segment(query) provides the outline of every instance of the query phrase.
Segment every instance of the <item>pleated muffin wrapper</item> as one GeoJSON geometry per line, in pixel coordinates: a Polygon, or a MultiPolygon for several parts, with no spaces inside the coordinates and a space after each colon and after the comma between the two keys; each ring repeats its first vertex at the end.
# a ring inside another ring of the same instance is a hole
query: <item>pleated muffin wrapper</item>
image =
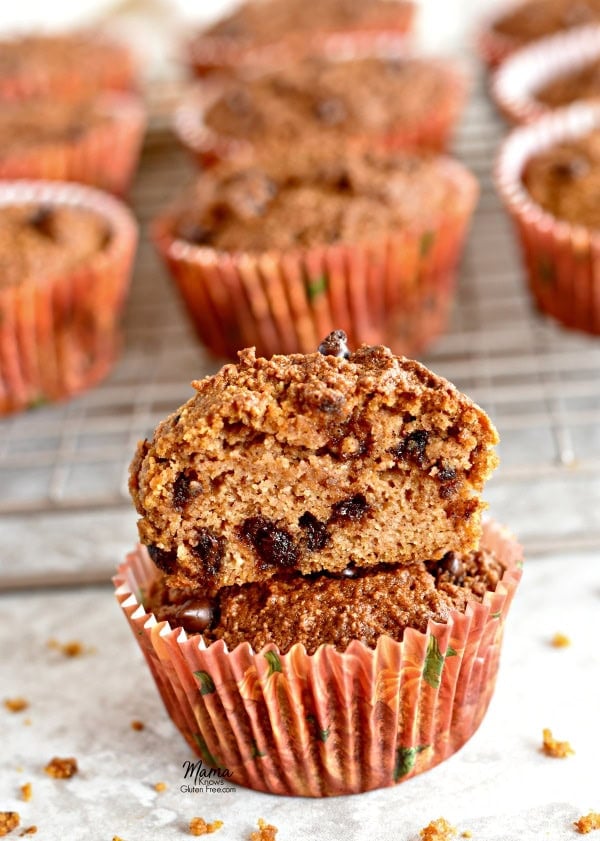
{"type": "Polygon", "coordinates": [[[120,346],[119,321],[128,288],[137,241],[137,224],[127,207],[110,195],[88,187],[62,182],[30,181],[9,181],[0,183],[0,207],[29,204],[52,208],[64,206],[81,208],[96,214],[105,221],[110,237],[106,245],[81,265],[61,276],[37,276],[14,285],[0,284],[0,415],[6,414],[73,396],[95,384],[111,370],[120,346]]]}
{"type": "Polygon", "coordinates": [[[490,14],[486,14],[481,21],[475,37],[477,51],[489,70],[493,70],[501,65],[510,55],[525,45],[520,39],[498,31],[495,27],[496,23],[519,8],[527,4],[528,0],[504,0],[500,4],[494,5],[493,10],[490,14]]]}
{"type": "Polygon", "coordinates": [[[522,550],[513,537],[491,521],[485,525],[482,546],[495,552],[508,568],[494,591],[486,593],[482,603],[471,602],[464,613],[453,611],[446,623],[430,622],[425,633],[408,628],[401,643],[383,635],[373,650],[354,640],[343,653],[325,644],[310,656],[299,643],[283,654],[272,644],[255,653],[246,642],[229,651],[222,640],[207,646],[199,635],[191,636],[146,612],[141,600],[157,573],[143,546],[131,553],[115,578],[116,596],[149,666],[170,717],[205,765],[228,771],[227,781],[265,792],[314,797],[349,794],[395,785],[440,763],[455,752],[478,730],[493,693],[507,613],[521,576],[522,550]]]}
{"type": "MultiPolygon", "coordinates": [[[[213,80],[197,86],[189,92],[174,113],[173,126],[176,135],[198,166],[204,169],[225,161],[240,161],[249,162],[257,157],[284,152],[292,142],[295,146],[303,142],[317,146],[323,142],[361,149],[377,149],[391,152],[395,151],[444,152],[447,148],[466,101],[468,89],[468,76],[459,60],[427,58],[427,63],[440,69],[440,82],[444,88],[444,95],[417,120],[410,123],[400,120],[378,132],[367,129],[361,132],[345,134],[318,130],[291,139],[269,132],[268,125],[259,141],[254,142],[248,138],[224,134],[213,129],[205,123],[205,115],[213,104],[227,89],[227,82],[213,80]]],[[[376,52],[366,53],[358,44],[348,37],[347,48],[338,60],[343,61],[369,57],[381,58],[381,54],[376,52]]],[[[397,59],[418,60],[410,52],[405,51],[396,55],[397,59]]]]}
{"type": "Polygon", "coordinates": [[[495,73],[491,85],[491,93],[500,111],[513,123],[528,123],[555,110],[536,98],[536,94],[551,82],[579,71],[600,59],[600,26],[594,25],[570,30],[536,42],[532,46],[521,49],[508,58],[495,73]]]}
{"type": "MultiPolygon", "coordinates": [[[[108,47],[109,53],[101,64],[94,63],[92,73],[84,64],[66,69],[49,66],[44,69],[30,65],[18,67],[13,72],[5,71],[0,73],[0,101],[11,102],[46,97],[62,100],[76,101],[92,97],[103,91],[137,92],[139,85],[137,68],[132,53],[126,45],[102,33],[89,30],[79,30],[72,33],[73,37],[89,43],[91,50],[96,45],[108,47]]],[[[2,42],[9,39],[0,39],[0,52],[2,48],[2,42]]],[[[18,42],[19,38],[15,36],[13,40],[18,42]]],[[[43,33],[31,33],[38,36],[43,33]]]]}
{"type": "Polygon", "coordinates": [[[120,196],[126,195],[130,188],[137,166],[146,123],[146,112],[141,100],[133,94],[107,92],[99,95],[95,102],[94,110],[103,121],[85,126],[74,136],[22,146],[3,152],[0,148],[0,179],[33,179],[73,181],[94,186],[120,196]]]}
{"type": "Polygon", "coordinates": [[[174,233],[180,208],[174,208],[161,215],[152,226],[153,239],[176,284],[201,342],[219,357],[236,358],[237,350],[254,345],[260,355],[270,356],[276,353],[313,352],[328,333],[339,328],[347,333],[351,347],[364,343],[388,345],[396,354],[413,355],[430,345],[445,330],[454,295],[457,265],[478,194],[477,180],[458,162],[441,157],[440,163],[453,188],[452,202],[422,225],[412,224],[364,242],[337,242],[281,251],[249,252],[226,252],[178,239],[174,233]]]}
{"type": "Polygon", "coordinates": [[[569,328],[600,335],[600,231],[556,218],[533,201],[522,182],[522,173],[529,159],[554,145],[582,137],[600,128],[600,104],[577,103],[565,108],[556,110],[530,124],[514,129],[502,145],[495,167],[495,179],[497,188],[513,221],[520,244],[529,287],[535,302],[540,310],[569,328]]]}

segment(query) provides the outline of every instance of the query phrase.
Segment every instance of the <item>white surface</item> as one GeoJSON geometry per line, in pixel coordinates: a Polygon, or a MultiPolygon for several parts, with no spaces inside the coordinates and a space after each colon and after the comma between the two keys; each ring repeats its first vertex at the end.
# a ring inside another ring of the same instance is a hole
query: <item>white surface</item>
{"type": "Polygon", "coordinates": [[[141,654],[108,588],[0,596],[0,648],[3,654],[0,678],[1,697],[25,696],[32,706],[25,713],[11,714],[0,706],[0,810],[19,810],[24,827],[37,824],[39,841],[107,841],[117,835],[127,841],[158,839],[168,841],[186,837],[188,821],[195,816],[225,821],[214,841],[246,839],[260,816],[279,827],[278,841],[333,841],[342,837],[348,841],[418,841],[418,829],[442,815],[461,831],[470,830],[475,841],[566,841],[577,837],[571,822],[592,810],[600,811],[600,789],[597,767],[600,744],[597,716],[600,705],[600,654],[594,629],[600,606],[600,580],[597,556],[584,554],[528,563],[509,618],[498,685],[490,710],[479,731],[459,753],[436,768],[394,788],[351,797],[317,800],[274,797],[239,788],[233,793],[181,793],[183,761],[194,758],[165,713],[141,654]],[[542,727],[550,727],[558,739],[569,740],[577,753],[564,760],[545,757],[540,751],[542,727]],[[42,770],[53,755],[77,757],[81,772],[70,780],[51,780],[42,770]],[[74,638],[97,651],[69,660],[45,645],[52,636],[63,642],[74,638]],[[554,649],[548,642],[557,630],[570,635],[573,644],[567,649],[554,649]],[[20,801],[19,785],[31,781],[34,797],[30,803],[20,801]],[[134,718],[144,721],[147,729],[136,733],[129,725],[134,718]],[[168,785],[167,791],[157,794],[152,786],[160,780],[168,785]]]}

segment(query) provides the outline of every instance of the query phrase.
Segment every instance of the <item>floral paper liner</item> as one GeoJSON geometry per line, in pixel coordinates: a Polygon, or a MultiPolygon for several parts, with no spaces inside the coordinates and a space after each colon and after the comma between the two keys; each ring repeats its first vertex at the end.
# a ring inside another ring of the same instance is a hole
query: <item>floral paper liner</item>
{"type": "Polygon", "coordinates": [[[117,598],[151,670],[169,715],[192,748],[207,765],[229,771],[229,780],[251,788],[272,793],[315,797],[355,793],[396,784],[432,767],[458,750],[477,729],[491,700],[498,668],[502,637],[508,609],[521,576],[522,550],[511,535],[494,523],[486,523],[481,545],[497,554],[508,568],[494,592],[486,592],[482,603],[470,603],[463,614],[454,610],[446,623],[429,622],[426,633],[406,629],[402,643],[383,635],[373,650],[354,640],[343,653],[326,644],[310,656],[299,643],[283,654],[272,644],[255,653],[246,642],[229,651],[222,640],[207,646],[200,636],[190,636],[145,612],[140,598],[157,573],[143,546],[130,553],[115,579],[117,598]]]}
{"type": "MultiPolygon", "coordinates": [[[[468,84],[466,75],[459,63],[454,61],[429,59],[428,63],[439,68],[445,90],[438,102],[417,120],[410,124],[400,121],[379,132],[369,131],[347,134],[315,130],[295,139],[294,144],[303,141],[317,145],[323,142],[390,151],[413,150],[433,152],[442,152],[446,150],[466,100],[468,84]]],[[[249,161],[260,155],[268,157],[270,153],[287,148],[289,141],[269,135],[268,131],[257,141],[217,132],[205,124],[203,116],[227,86],[227,82],[205,82],[189,93],[174,113],[174,130],[183,145],[202,169],[223,161],[249,161]]],[[[342,60],[351,60],[361,55],[360,46],[349,37],[342,60]]],[[[411,54],[405,53],[407,59],[411,59],[411,54]]]]}
{"type": "Polygon", "coordinates": [[[534,202],[527,192],[521,180],[523,169],[530,158],[555,144],[582,136],[600,128],[600,104],[577,103],[566,108],[556,110],[530,124],[515,129],[503,143],[495,166],[495,179],[498,190],[513,221],[520,242],[530,290],[539,309],[568,327],[600,335],[600,233],[596,230],[568,223],[553,216],[534,202]]]}
{"type": "Polygon", "coordinates": [[[88,388],[104,377],[112,366],[119,348],[119,320],[128,287],[137,239],[137,225],[129,210],[113,197],[94,189],[64,182],[16,181],[0,183],[0,206],[33,203],[55,206],[65,205],[84,208],[97,214],[106,221],[111,233],[109,244],[79,267],[60,277],[39,277],[16,284],[0,286],[0,415],[9,413],[72,396],[88,388]]]}
{"type": "Polygon", "coordinates": [[[384,234],[376,240],[354,243],[339,242],[286,251],[246,252],[226,252],[177,239],[173,233],[179,209],[168,210],[155,221],[152,231],[154,242],[176,283],[200,339],[215,355],[234,358],[241,348],[255,346],[259,355],[270,356],[276,353],[313,352],[326,335],[337,328],[346,331],[351,346],[383,343],[399,354],[412,355],[428,346],[444,329],[454,294],[457,264],[478,193],[478,185],[471,173],[455,160],[441,158],[442,169],[455,188],[452,205],[423,225],[413,225],[384,234]]]}
{"type": "Polygon", "coordinates": [[[536,93],[554,80],[578,71],[600,58],[600,26],[594,25],[575,29],[541,40],[509,57],[495,73],[491,87],[492,95],[498,107],[509,120],[515,123],[527,123],[552,111],[551,107],[536,98],[536,93]]]}
{"type": "Polygon", "coordinates": [[[105,118],[102,122],[85,127],[79,136],[24,146],[5,153],[0,149],[0,179],[33,179],[74,181],[96,187],[121,196],[128,192],[136,169],[145,127],[145,110],[140,100],[133,95],[121,93],[104,93],[97,98],[95,110],[105,118]]]}

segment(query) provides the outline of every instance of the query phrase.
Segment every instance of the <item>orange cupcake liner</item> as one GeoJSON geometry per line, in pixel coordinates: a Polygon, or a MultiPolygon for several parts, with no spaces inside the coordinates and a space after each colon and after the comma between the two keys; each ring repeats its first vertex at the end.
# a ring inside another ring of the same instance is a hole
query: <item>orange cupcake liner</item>
{"type": "Polygon", "coordinates": [[[577,103],[566,108],[556,110],[530,124],[515,129],[503,143],[495,166],[495,179],[497,188],[513,221],[521,247],[530,290],[539,309],[567,327],[594,334],[600,334],[600,234],[595,230],[557,219],[534,202],[523,186],[521,176],[527,161],[536,154],[558,143],[580,137],[600,128],[600,104],[577,103]]]}
{"type": "Polygon", "coordinates": [[[412,355],[424,349],[444,330],[454,294],[457,265],[478,193],[477,181],[461,164],[450,159],[440,159],[455,190],[452,205],[439,217],[432,216],[425,227],[413,225],[365,243],[336,243],[280,252],[248,253],[229,253],[179,240],[174,235],[178,209],[168,211],[155,220],[152,230],[154,244],[175,281],[200,340],[217,356],[235,358],[238,350],[254,345],[260,355],[314,351],[325,335],[338,328],[346,332],[351,345],[383,343],[399,354],[412,355]]]}
{"type": "Polygon", "coordinates": [[[141,101],[133,95],[121,93],[108,93],[100,95],[96,101],[99,112],[108,117],[107,121],[87,127],[79,137],[19,148],[0,155],[0,179],[12,180],[19,179],[73,181],[94,186],[120,196],[126,195],[131,185],[136,169],[143,139],[146,120],[145,111],[141,101]]]}
{"type": "MultiPolygon", "coordinates": [[[[457,61],[429,59],[427,63],[435,65],[443,72],[444,95],[438,103],[418,120],[411,124],[399,122],[380,134],[366,132],[342,137],[332,134],[315,132],[304,139],[308,142],[319,144],[323,142],[390,151],[418,150],[422,152],[443,152],[447,148],[466,101],[468,86],[467,76],[457,61]]],[[[200,168],[204,169],[225,161],[247,162],[262,154],[268,156],[271,152],[284,147],[288,141],[274,137],[270,139],[267,134],[260,142],[260,146],[248,139],[219,133],[205,124],[204,116],[213,103],[227,87],[227,83],[213,81],[204,83],[190,92],[174,113],[173,128],[180,141],[200,168]]],[[[361,57],[361,45],[348,37],[342,61],[361,57]]],[[[304,138],[296,138],[296,143],[304,138]]]]}
{"type": "Polygon", "coordinates": [[[0,416],[48,402],[70,397],[92,386],[106,375],[114,363],[120,346],[119,321],[128,288],[137,239],[137,224],[128,209],[109,195],[83,186],[58,182],[13,181],[0,184],[0,206],[29,203],[56,206],[64,205],[80,207],[96,213],[107,221],[112,237],[105,248],[80,267],[61,277],[40,277],[0,289],[0,416]]]}
{"type": "Polygon", "coordinates": [[[536,94],[549,83],[561,77],[578,71],[600,58],[600,27],[594,25],[566,31],[554,36],[535,42],[532,46],[521,49],[506,60],[493,76],[491,87],[491,93],[499,109],[509,121],[519,124],[528,123],[552,111],[549,106],[537,100],[536,94]]]}
{"type": "Polygon", "coordinates": [[[470,603],[464,613],[453,611],[446,623],[429,622],[425,633],[408,628],[401,643],[383,635],[373,650],[354,640],[343,653],[323,644],[312,656],[298,643],[283,655],[272,643],[255,653],[246,642],[229,651],[222,640],[207,646],[199,636],[190,636],[145,612],[142,596],[158,573],[141,545],[129,555],[114,579],[117,599],[142,650],[170,716],[192,749],[211,767],[227,769],[229,781],[257,790],[280,794],[317,797],[355,793],[395,785],[432,767],[457,751],[478,729],[493,694],[505,621],[514,594],[521,577],[522,550],[511,535],[495,523],[485,523],[481,546],[495,552],[508,568],[494,591],[486,593],[482,603],[470,603]]]}

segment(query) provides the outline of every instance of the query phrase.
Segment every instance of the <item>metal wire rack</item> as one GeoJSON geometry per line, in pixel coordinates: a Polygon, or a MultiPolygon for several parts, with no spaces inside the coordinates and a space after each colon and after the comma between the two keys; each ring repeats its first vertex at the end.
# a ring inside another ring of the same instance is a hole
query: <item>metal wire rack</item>
{"type": "MultiPolygon", "coordinates": [[[[568,504],[577,505],[578,493],[600,492],[593,479],[600,474],[600,341],[561,329],[534,311],[523,283],[521,267],[512,232],[495,195],[491,178],[492,161],[504,127],[482,92],[470,104],[457,137],[455,151],[481,179],[481,197],[464,259],[451,327],[423,361],[436,371],[452,380],[489,411],[501,432],[501,467],[490,486],[492,499],[497,496],[504,516],[545,483],[548,487],[547,504],[556,505],[557,533],[531,531],[528,547],[600,545],[600,512],[558,528],[559,518],[568,504]]],[[[150,433],[158,421],[191,395],[190,381],[218,369],[220,363],[207,355],[194,339],[182,309],[147,237],[148,220],[192,177],[192,171],[168,132],[153,130],[148,137],[132,202],[142,226],[142,236],[124,328],[123,357],[109,379],[88,394],[63,405],[44,407],[0,421],[0,514],[82,510],[131,504],[126,489],[127,467],[137,440],[150,433]]]]}

